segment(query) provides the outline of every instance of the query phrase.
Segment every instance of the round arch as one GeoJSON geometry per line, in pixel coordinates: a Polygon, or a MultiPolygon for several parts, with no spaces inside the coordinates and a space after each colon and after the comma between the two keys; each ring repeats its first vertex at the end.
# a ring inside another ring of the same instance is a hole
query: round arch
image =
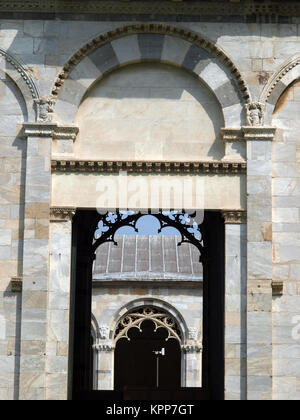
{"type": "Polygon", "coordinates": [[[143,62],[159,62],[176,66],[184,69],[194,74],[206,84],[216,96],[222,108],[226,127],[242,126],[244,115],[243,107],[246,103],[251,102],[250,94],[246,84],[236,66],[220,47],[196,33],[179,28],[157,24],[139,24],[137,25],[128,25],[97,37],[76,52],[65,65],[56,80],[52,92],[53,97],[56,98],[56,117],[64,122],[73,123],[78,108],[83,98],[90,87],[109,72],[126,65],[143,62]]]}
{"type": "Polygon", "coordinates": [[[285,62],[273,75],[265,86],[261,94],[260,98],[260,102],[266,104],[265,115],[265,124],[271,124],[273,112],[280,97],[285,90],[296,80],[300,78],[300,53],[297,53],[285,61],[285,62]]]}
{"type": "Polygon", "coordinates": [[[10,78],[16,85],[19,89],[22,95],[26,105],[27,114],[27,118],[29,122],[34,122],[36,118],[35,106],[34,105],[36,100],[40,97],[38,89],[33,79],[30,75],[29,70],[18,60],[10,54],[0,48],[0,73],[7,74],[10,78]]]}

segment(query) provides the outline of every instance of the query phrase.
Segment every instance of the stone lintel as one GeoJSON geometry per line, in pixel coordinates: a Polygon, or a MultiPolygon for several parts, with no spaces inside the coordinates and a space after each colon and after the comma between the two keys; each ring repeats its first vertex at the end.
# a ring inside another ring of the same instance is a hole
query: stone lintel
{"type": "Polygon", "coordinates": [[[76,208],[72,207],[64,207],[56,208],[58,207],[53,207],[51,208],[50,209],[50,222],[63,222],[72,221],[73,217],[74,216],[76,212],[76,208]]]}
{"type": "Polygon", "coordinates": [[[224,218],[225,224],[246,224],[247,222],[247,212],[244,210],[222,210],[222,217],[224,218]]]}

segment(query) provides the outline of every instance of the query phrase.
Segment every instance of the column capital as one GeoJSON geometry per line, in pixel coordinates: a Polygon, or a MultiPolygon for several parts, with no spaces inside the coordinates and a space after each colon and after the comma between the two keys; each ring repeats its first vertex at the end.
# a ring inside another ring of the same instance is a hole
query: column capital
{"type": "Polygon", "coordinates": [[[222,210],[222,216],[225,222],[225,224],[246,224],[247,222],[247,212],[244,210],[222,210]]]}
{"type": "Polygon", "coordinates": [[[243,128],[242,126],[243,136],[246,141],[273,141],[276,131],[276,127],[266,126],[244,126],[243,128]]]}
{"type": "Polygon", "coordinates": [[[50,210],[50,221],[53,222],[64,222],[71,221],[74,216],[76,212],[76,208],[74,207],[51,207],[50,210]]]}
{"type": "Polygon", "coordinates": [[[182,350],[186,353],[199,353],[203,351],[203,347],[202,343],[196,342],[194,343],[186,344],[181,346],[182,350]]]}

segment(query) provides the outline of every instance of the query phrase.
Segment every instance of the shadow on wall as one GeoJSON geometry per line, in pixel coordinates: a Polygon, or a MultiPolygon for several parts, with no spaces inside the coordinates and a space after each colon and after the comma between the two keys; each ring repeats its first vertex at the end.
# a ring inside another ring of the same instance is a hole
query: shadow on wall
{"type": "Polygon", "coordinates": [[[5,280],[2,284],[6,285],[5,290],[0,291],[1,296],[0,313],[4,320],[4,334],[1,334],[1,341],[7,342],[7,362],[8,370],[13,358],[14,365],[11,383],[11,389],[8,390],[9,396],[15,400],[19,399],[19,382],[21,339],[21,319],[22,301],[21,294],[12,291],[11,282],[11,277],[22,277],[23,272],[24,215],[26,163],[26,143],[20,136],[20,128],[22,123],[27,120],[27,109],[21,93],[16,85],[8,76],[1,72],[0,77],[0,174],[1,181],[0,190],[1,201],[0,206],[0,222],[6,239],[5,246],[1,246],[0,263],[5,280]],[[14,319],[14,329],[9,325],[14,319]]]}
{"type": "Polygon", "coordinates": [[[86,95],[78,111],[76,121],[80,128],[79,135],[74,146],[75,156],[79,158],[120,159],[136,159],[145,160],[149,159],[190,160],[200,159],[207,160],[220,160],[224,155],[224,146],[220,137],[220,128],[224,127],[224,121],[221,108],[216,98],[209,88],[198,79],[185,70],[161,63],[143,63],[129,65],[113,72],[100,81],[96,82],[86,95]]]}

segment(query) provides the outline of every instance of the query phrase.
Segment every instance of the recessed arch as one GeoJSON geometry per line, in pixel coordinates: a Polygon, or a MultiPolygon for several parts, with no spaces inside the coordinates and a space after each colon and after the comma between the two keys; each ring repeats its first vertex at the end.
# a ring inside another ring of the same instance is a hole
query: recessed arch
{"type": "Polygon", "coordinates": [[[35,110],[34,101],[40,97],[38,89],[33,79],[30,74],[29,70],[17,59],[7,52],[0,48],[0,74],[7,74],[10,78],[16,85],[19,89],[22,95],[26,105],[27,113],[27,118],[29,122],[34,122],[36,119],[36,114],[35,110]]]}
{"type": "Polygon", "coordinates": [[[53,97],[57,99],[56,104],[56,112],[57,118],[65,122],[73,123],[78,108],[87,91],[95,82],[114,70],[128,64],[153,61],[181,67],[193,73],[205,83],[214,93],[222,107],[226,126],[240,126],[243,121],[243,105],[251,101],[249,90],[238,69],[221,48],[198,34],[178,28],[159,24],[142,24],[140,25],[129,25],[109,32],[94,39],[79,50],[65,65],[56,80],[52,92],[53,97]]]}

